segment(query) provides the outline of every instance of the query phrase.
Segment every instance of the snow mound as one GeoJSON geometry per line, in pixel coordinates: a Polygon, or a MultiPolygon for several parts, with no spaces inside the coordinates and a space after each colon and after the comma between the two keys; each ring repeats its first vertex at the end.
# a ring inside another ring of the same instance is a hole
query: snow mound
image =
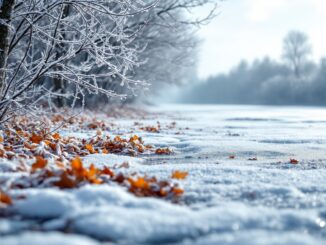
{"type": "MultiPolygon", "coordinates": [[[[294,210],[280,210],[263,207],[256,207],[253,213],[251,206],[238,202],[233,202],[223,206],[194,210],[182,205],[177,205],[151,198],[137,198],[117,187],[109,186],[86,186],[80,189],[65,192],[58,190],[35,190],[28,192],[29,197],[16,203],[13,208],[24,217],[35,217],[50,220],[44,226],[48,230],[59,228],[54,224],[68,225],[72,231],[101,240],[130,244],[141,243],[147,244],[184,242],[188,239],[195,241],[199,239],[217,239],[212,234],[222,234],[217,240],[224,242],[228,241],[228,234],[245,231],[257,235],[262,229],[279,234],[304,231],[313,233],[320,229],[316,221],[319,217],[317,212],[302,213],[294,210]]],[[[312,243],[302,243],[305,244],[322,244],[319,240],[310,237],[312,243]]],[[[274,239],[263,244],[277,244],[274,239]]],[[[248,242],[253,238],[246,235],[248,242]]],[[[244,239],[237,236],[233,239],[244,239]]],[[[259,241],[265,237],[257,237],[259,241]]]]}
{"type": "Polygon", "coordinates": [[[70,235],[53,232],[53,233],[26,232],[22,234],[4,237],[1,238],[1,244],[4,245],[45,245],[43,244],[50,245],[99,245],[99,243],[89,238],[82,236],[74,235],[70,235]]]}
{"type": "Polygon", "coordinates": [[[144,160],[140,158],[121,155],[111,154],[94,154],[83,157],[83,165],[84,163],[85,167],[89,167],[92,163],[98,168],[101,168],[105,166],[109,167],[113,167],[115,165],[120,165],[125,162],[129,163],[130,166],[138,166],[144,162],[144,160]]]}

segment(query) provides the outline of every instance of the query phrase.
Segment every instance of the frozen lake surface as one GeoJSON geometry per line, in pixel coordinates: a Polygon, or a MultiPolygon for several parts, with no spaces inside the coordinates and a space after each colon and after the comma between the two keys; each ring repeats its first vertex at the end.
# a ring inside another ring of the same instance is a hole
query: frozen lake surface
{"type": "Polygon", "coordinates": [[[189,171],[189,177],[181,182],[185,190],[185,194],[179,204],[173,204],[167,201],[148,198],[137,198],[116,186],[86,186],[77,190],[62,191],[54,189],[33,189],[20,191],[29,198],[16,203],[13,207],[15,211],[24,220],[0,218],[0,234],[5,235],[1,240],[1,244],[53,244],[240,244],[295,244],[318,245],[326,244],[326,109],[320,108],[245,106],[229,106],[169,105],[149,109],[160,113],[157,117],[142,119],[120,119],[115,121],[120,127],[118,134],[132,127],[136,121],[145,125],[155,125],[158,120],[162,126],[161,133],[133,132],[142,136],[145,142],[160,147],[172,147],[175,153],[170,156],[147,156],[139,158],[129,158],[93,155],[86,157],[85,162],[101,165],[107,162],[130,161],[130,171],[135,171],[163,178],[169,176],[173,170],[189,171]],[[169,128],[163,127],[176,121],[176,127],[169,128]],[[59,233],[68,222],[70,229],[59,233]],[[291,164],[290,159],[297,159],[299,164],[291,164]]]}

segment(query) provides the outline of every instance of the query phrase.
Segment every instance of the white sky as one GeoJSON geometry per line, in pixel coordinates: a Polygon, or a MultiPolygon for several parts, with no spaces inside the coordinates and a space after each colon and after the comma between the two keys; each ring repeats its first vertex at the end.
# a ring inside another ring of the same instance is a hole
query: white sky
{"type": "Polygon", "coordinates": [[[260,58],[267,55],[278,60],[281,55],[282,49],[282,40],[289,30],[299,30],[308,34],[314,51],[314,59],[317,60],[321,57],[326,55],[326,0],[227,0],[221,4],[219,9],[220,15],[211,23],[200,30],[199,35],[203,41],[200,54],[199,71],[199,76],[202,78],[222,72],[226,72],[244,58],[250,61],[256,58],[260,58]]]}

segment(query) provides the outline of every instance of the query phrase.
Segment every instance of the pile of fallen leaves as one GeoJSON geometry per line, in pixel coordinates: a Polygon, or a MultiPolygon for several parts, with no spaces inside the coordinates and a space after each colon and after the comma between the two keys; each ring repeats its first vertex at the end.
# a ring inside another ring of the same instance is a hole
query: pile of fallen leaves
{"type": "Polygon", "coordinates": [[[78,156],[85,156],[91,154],[101,154],[116,153],[130,155],[134,156],[140,153],[151,152],[155,151],[151,145],[145,145],[141,138],[135,135],[128,139],[124,139],[119,136],[112,138],[109,136],[96,135],[95,137],[88,139],[82,139],[74,137],[61,137],[59,133],[49,133],[45,130],[31,132],[20,129],[8,129],[0,133],[0,157],[9,159],[18,158],[23,158],[27,159],[32,158],[35,156],[41,156],[48,159],[53,158],[60,161],[65,161],[78,156]]]}
{"type": "MultiPolygon", "coordinates": [[[[171,149],[167,148],[160,148],[156,149],[150,145],[145,145],[141,137],[135,135],[131,137],[113,136],[104,135],[103,131],[109,131],[113,124],[108,125],[102,121],[85,117],[67,118],[59,114],[49,116],[50,120],[44,121],[35,121],[26,117],[20,117],[9,123],[0,132],[0,158],[12,160],[16,160],[20,163],[12,171],[16,173],[20,173],[20,177],[3,184],[7,191],[16,189],[39,188],[56,188],[65,189],[78,188],[87,184],[95,185],[110,184],[122,186],[135,195],[141,197],[176,198],[183,194],[183,190],[172,179],[180,180],[186,178],[188,173],[180,172],[176,172],[172,173],[170,180],[159,180],[155,177],[141,176],[136,173],[130,174],[123,173],[117,169],[122,167],[127,168],[127,162],[119,166],[97,168],[93,163],[88,167],[84,166],[80,157],[92,154],[118,154],[134,156],[140,154],[154,154],[163,155],[172,153],[171,149]],[[73,130],[91,130],[96,135],[88,139],[82,139],[77,137],[67,136],[63,136],[55,131],[59,128],[63,128],[73,130]]],[[[0,187],[0,204],[9,205],[13,203],[13,199],[5,192],[0,187]]],[[[144,128],[144,130],[155,132],[159,132],[159,127],[157,128],[144,128]]]]}
{"type": "Polygon", "coordinates": [[[48,129],[37,130],[19,126],[9,127],[0,132],[0,158],[5,158],[10,159],[17,158],[30,159],[36,156],[40,156],[46,159],[54,159],[66,163],[76,156],[85,156],[91,154],[107,154],[111,153],[116,154],[121,154],[134,156],[145,153],[162,154],[171,154],[172,152],[169,148],[163,149],[155,149],[150,145],[145,145],[141,137],[135,135],[129,138],[123,138],[119,136],[112,137],[105,135],[99,130],[94,137],[87,139],[82,139],[70,136],[63,137],[58,133],[53,133],[48,129]]]}
{"type": "MultiPolygon", "coordinates": [[[[79,157],[73,158],[67,166],[66,166],[59,162],[54,164],[41,157],[36,157],[36,161],[30,166],[22,162],[15,171],[24,173],[21,177],[10,183],[9,189],[12,190],[16,189],[39,188],[47,188],[56,187],[62,189],[78,188],[86,184],[98,185],[107,184],[116,184],[128,189],[128,191],[139,197],[156,197],[173,199],[183,194],[184,191],[174,181],[160,180],[154,177],[140,176],[136,173],[130,174],[116,173],[116,169],[112,169],[108,167],[96,168],[94,164],[91,164],[88,168],[83,165],[82,161],[79,157]]],[[[0,190],[0,203],[8,205],[12,204],[13,200],[9,195],[0,190]]],[[[177,171],[172,173],[171,178],[181,180],[186,178],[189,173],[177,171]]]]}

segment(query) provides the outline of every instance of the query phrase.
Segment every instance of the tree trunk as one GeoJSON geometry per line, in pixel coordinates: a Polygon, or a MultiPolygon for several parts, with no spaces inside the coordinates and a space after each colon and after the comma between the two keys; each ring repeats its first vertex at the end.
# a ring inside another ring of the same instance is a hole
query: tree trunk
{"type": "Polygon", "coordinates": [[[0,5],[0,93],[2,94],[4,86],[5,86],[6,72],[8,55],[10,30],[9,26],[13,7],[15,3],[15,0],[2,0],[2,5],[0,5]]]}
{"type": "MultiPolygon", "coordinates": [[[[65,84],[62,78],[60,77],[55,77],[53,83],[54,81],[54,91],[58,93],[64,94],[66,89],[65,88],[65,84]]],[[[54,104],[55,102],[56,106],[60,108],[66,106],[66,99],[61,96],[56,96],[55,100],[54,98],[54,104]]],[[[56,57],[59,58],[61,58],[60,57],[64,51],[65,46],[62,42],[61,44],[56,45],[56,57]]],[[[63,11],[61,19],[64,19],[69,16],[70,10],[70,5],[66,4],[63,10],[63,11]]],[[[64,32],[63,32],[61,41],[63,38],[64,40],[66,36],[64,32]]],[[[61,69],[60,67],[56,67],[58,68],[54,68],[58,71],[62,70],[61,69]]],[[[63,29],[66,27],[62,26],[61,25],[61,29],[63,29]]]]}

